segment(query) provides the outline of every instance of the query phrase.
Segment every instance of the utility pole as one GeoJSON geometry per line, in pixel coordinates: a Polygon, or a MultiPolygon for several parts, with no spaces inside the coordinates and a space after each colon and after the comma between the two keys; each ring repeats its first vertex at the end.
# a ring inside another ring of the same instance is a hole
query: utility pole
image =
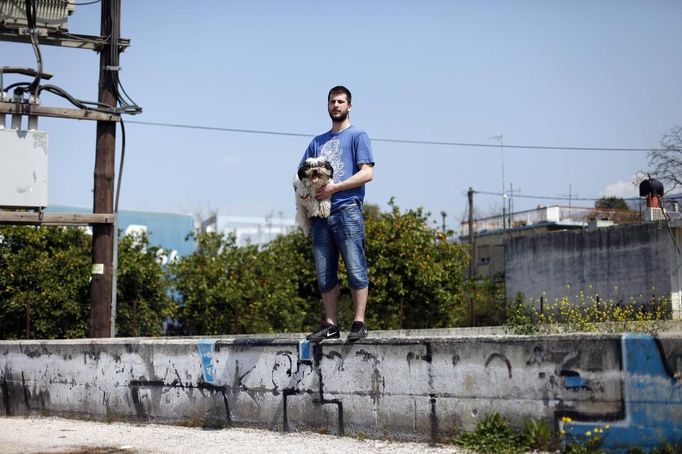
{"type": "Polygon", "coordinates": [[[498,134],[488,138],[491,139],[497,140],[500,146],[501,160],[501,166],[502,188],[502,229],[505,234],[507,230],[507,218],[506,220],[507,212],[506,214],[507,197],[505,185],[505,179],[504,156],[504,147],[503,134],[499,133],[498,134]]]}
{"type": "MultiPolygon", "coordinates": [[[[29,119],[29,127],[40,116],[58,118],[97,121],[96,153],[94,179],[93,214],[44,213],[41,206],[26,206],[36,208],[39,212],[10,211],[0,210],[0,224],[29,225],[93,225],[91,288],[90,337],[108,337],[114,335],[116,242],[117,236],[116,217],[113,199],[114,192],[115,142],[116,125],[120,120],[120,113],[116,108],[118,100],[118,65],[120,52],[129,46],[129,40],[120,38],[120,0],[101,0],[101,36],[95,36],[64,33],[65,29],[56,30],[41,22],[38,43],[19,28],[0,23],[0,41],[5,41],[32,44],[39,62],[38,44],[92,50],[100,52],[100,65],[98,102],[112,109],[88,109],[78,105],[78,109],[45,106],[21,99],[0,98],[0,119],[4,119],[6,115],[12,115],[14,129],[20,129],[22,116],[27,115],[29,119]]],[[[39,74],[44,81],[50,78],[48,74],[24,68],[4,67],[2,72],[27,75],[34,77],[39,74]]],[[[37,8],[56,8],[55,15],[61,14],[59,8],[70,2],[49,2],[37,8]]],[[[30,329],[31,310],[30,305],[26,307],[27,337],[30,329]]],[[[30,3],[35,7],[38,2],[28,2],[24,13],[27,20],[30,3]]],[[[63,11],[64,26],[69,12],[63,11]]],[[[17,20],[17,15],[10,10],[10,17],[17,20]]],[[[136,108],[136,114],[142,110],[138,106],[130,106],[136,108]]]]}
{"type": "Polygon", "coordinates": [[[468,196],[468,224],[470,252],[469,278],[474,278],[476,270],[475,265],[475,247],[474,224],[474,217],[473,200],[474,190],[470,187],[467,194],[468,196]]]}
{"type": "MultiPolygon", "coordinates": [[[[471,282],[473,285],[476,273],[476,251],[475,246],[474,223],[474,209],[473,200],[474,190],[470,187],[467,194],[468,196],[468,227],[469,235],[470,253],[469,276],[471,282]]],[[[471,294],[469,303],[470,309],[470,318],[471,316],[470,325],[473,327],[475,323],[474,304],[474,299],[473,294],[471,294]]]]}
{"type": "MultiPolygon", "coordinates": [[[[91,296],[90,338],[111,337],[113,330],[111,317],[112,313],[113,267],[115,224],[93,224],[91,296]]],[[[101,0],[101,36],[110,38],[100,51],[100,66],[98,103],[114,107],[117,103],[116,92],[116,80],[114,72],[118,70],[119,60],[118,38],[120,34],[120,0],[101,0]]],[[[114,189],[116,122],[98,121],[96,135],[96,151],[94,179],[93,213],[114,213],[114,189]]]]}

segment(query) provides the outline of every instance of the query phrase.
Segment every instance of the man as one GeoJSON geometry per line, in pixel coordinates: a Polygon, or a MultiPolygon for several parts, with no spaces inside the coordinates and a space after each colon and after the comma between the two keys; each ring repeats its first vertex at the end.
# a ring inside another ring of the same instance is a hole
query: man
{"type": "Polygon", "coordinates": [[[332,122],[331,130],[314,138],[308,147],[302,159],[301,164],[309,157],[324,157],[334,167],[333,181],[318,190],[315,198],[322,200],[332,197],[331,213],[328,218],[311,218],[311,233],[318,285],[322,296],[325,314],[325,323],[317,330],[306,337],[311,343],[340,337],[337,321],[337,305],[340,293],[337,276],[339,253],[343,259],[347,270],[355,316],[347,339],[353,341],[366,337],[368,331],[364,321],[368,292],[367,266],[365,252],[364,221],[362,215],[362,205],[364,200],[365,184],[372,180],[374,163],[369,136],[362,130],[350,124],[349,114],[352,108],[350,91],[345,86],[335,86],[328,92],[328,112],[332,122]]]}

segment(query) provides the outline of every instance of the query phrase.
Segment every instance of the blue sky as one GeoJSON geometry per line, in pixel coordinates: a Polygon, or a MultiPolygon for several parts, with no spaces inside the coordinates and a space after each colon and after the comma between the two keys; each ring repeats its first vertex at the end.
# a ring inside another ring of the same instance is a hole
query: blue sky
{"type": "MultiPolygon", "coordinates": [[[[349,2],[291,1],[122,1],[122,35],[133,42],[121,57],[123,86],[145,113],[127,120],[319,135],[330,127],[325,96],[331,85],[344,84],[353,91],[352,122],[377,139],[497,144],[491,137],[502,133],[505,144],[580,147],[650,148],[657,146],[664,131],[682,123],[682,34],[680,1],[591,1],[515,0],[349,2]]],[[[127,151],[119,208],[193,214],[215,210],[226,215],[293,217],[295,209],[291,179],[310,138],[172,128],[127,123],[127,151]]],[[[499,193],[503,187],[500,149],[374,141],[375,179],[368,187],[366,201],[385,208],[391,196],[402,209],[422,207],[440,221],[440,211],[447,212],[447,226],[457,228],[466,207],[466,188],[499,193]]],[[[646,152],[529,150],[504,148],[505,182],[523,195],[567,196],[593,198],[604,195],[637,196],[636,188],[629,184],[635,171],[646,170],[646,152]]],[[[49,204],[91,206],[95,142],[95,123],[43,118],[39,126],[50,136],[49,204]]],[[[42,47],[46,71],[56,75],[51,81],[81,99],[96,100],[99,56],[92,51],[42,47]]],[[[72,33],[99,34],[100,5],[78,6],[68,25],[72,33]]],[[[0,66],[35,66],[33,51],[29,45],[0,42],[0,66]]],[[[501,207],[501,197],[477,195],[476,209],[489,214],[501,207]]],[[[514,208],[523,209],[553,202],[514,198],[514,208]]],[[[42,105],[65,105],[60,99],[44,94],[42,105]]],[[[594,202],[573,202],[587,207],[594,202]]]]}

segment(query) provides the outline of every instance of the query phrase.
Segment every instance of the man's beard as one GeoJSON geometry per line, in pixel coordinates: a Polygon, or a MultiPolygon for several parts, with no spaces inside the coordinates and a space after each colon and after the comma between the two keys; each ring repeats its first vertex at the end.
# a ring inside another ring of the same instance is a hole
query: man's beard
{"type": "Polygon", "coordinates": [[[329,115],[333,122],[344,122],[347,118],[350,112],[346,111],[340,113],[336,115],[329,111],[329,115]]]}

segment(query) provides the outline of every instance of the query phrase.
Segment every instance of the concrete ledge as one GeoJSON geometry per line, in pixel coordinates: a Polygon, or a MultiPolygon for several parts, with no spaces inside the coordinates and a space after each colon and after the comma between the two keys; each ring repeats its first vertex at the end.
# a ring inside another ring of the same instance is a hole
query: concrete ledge
{"type": "MultiPolygon", "coordinates": [[[[104,420],[119,419],[179,424],[198,421],[211,426],[233,425],[267,427],[279,430],[321,430],[340,435],[365,433],[370,436],[437,441],[471,428],[485,415],[497,411],[519,428],[527,418],[542,419],[569,432],[580,424],[606,424],[627,432],[644,434],[644,427],[658,437],[657,442],[682,440],[682,393],[678,379],[682,374],[682,335],[673,332],[658,336],[599,334],[540,336],[446,335],[446,331],[428,331],[368,339],[352,344],[341,340],[315,345],[299,341],[301,335],[245,336],[226,338],[181,338],[32,341],[0,341],[0,409],[8,416],[42,414],[104,420]],[[573,420],[572,426],[560,422],[565,415],[573,420]]],[[[626,438],[646,447],[649,438],[626,438]]]]}

